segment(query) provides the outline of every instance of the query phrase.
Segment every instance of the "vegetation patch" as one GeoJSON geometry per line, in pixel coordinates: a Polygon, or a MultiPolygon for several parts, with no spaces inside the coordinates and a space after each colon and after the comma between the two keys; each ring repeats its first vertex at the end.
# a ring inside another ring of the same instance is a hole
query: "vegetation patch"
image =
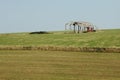
{"type": "Polygon", "coordinates": [[[102,52],[115,53],[120,53],[120,48],[110,48],[96,47],[59,47],[55,46],[57,47],[53,46],[0,46],[0,50],[36,50],[49,51],[65,51],[78,52],[102,52]]]}
{"type": "Polygon", "coordinates": [[[39,31],[35,32],[31,32],[28,34],[49,34],[49,32],[43,31],[39,31]]]}

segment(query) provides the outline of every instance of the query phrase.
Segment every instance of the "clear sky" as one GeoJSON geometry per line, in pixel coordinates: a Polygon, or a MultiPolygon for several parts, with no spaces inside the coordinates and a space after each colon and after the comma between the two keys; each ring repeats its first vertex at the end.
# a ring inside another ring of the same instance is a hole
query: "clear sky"
{"type": "Polygon", "coordinates": [[[0,33],[22,32],[41,31],[49,31],[64,30],[64,25],[66,22],[73,21],[85,21],[93,23],[101,29],[108,29],[115,28],[120,29],[120,0],[0,0],[0,33]]]}

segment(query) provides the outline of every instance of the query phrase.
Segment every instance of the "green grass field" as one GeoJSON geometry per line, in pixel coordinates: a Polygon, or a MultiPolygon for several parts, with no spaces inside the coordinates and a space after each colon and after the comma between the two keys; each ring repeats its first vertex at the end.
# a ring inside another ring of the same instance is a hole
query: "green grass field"
{"type": "Polygon", "coordinates": [[[120,47],[120,29],[114,29],[110,30],[103,30],[96,32],[87,33],[73,34],[70,33],[64,34],[64,32],[54,32],[51,34],[36,34],[22,33],[18,33],[4,34],[0,34],[0,44],[1,46],[10,45],[10,46],[13,45],[19,45],[36,46],[60,46],[67,47],[65,46],[70,47],[68,46],[77,47],[120,47]]]}
{"type": "Polygon", "coordinates": [[[0,80],[120,80],[120,54],[116,53],[89,53],[73,52],[69,52],[51,51],[29,51],[16,50],[12,51],[7,51],[2,50],[1,52],[0,50],[0,80]]]}

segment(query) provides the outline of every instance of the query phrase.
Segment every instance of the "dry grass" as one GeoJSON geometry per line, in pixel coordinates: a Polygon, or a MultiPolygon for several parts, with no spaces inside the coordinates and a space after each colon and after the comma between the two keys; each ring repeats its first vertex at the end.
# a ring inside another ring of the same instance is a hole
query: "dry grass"
{"type": "Polygon", "coordinates": [[[15,46],[0,46],[0,50],[35,50],[48,51],[65,51],[78,52],[103,52],[116,53],[120,53],[120,48],[110,48],[96,47],[66,47],[52,46],[21,46],[15,45],[17,46],[13,45],[15,46]]]}
{"type": "Polygon", "coordinates": [[[22,51],[23,50],[6,51],[2,50],[1,52],[0,50],[0,80],[119,80],[120,78],[120,54],[116,53],[103,53],[89,53],[71,52],[45,51],[37,51],[39,50],[33,51],[34,50],[30,51],[26,50],[22,51]]]}

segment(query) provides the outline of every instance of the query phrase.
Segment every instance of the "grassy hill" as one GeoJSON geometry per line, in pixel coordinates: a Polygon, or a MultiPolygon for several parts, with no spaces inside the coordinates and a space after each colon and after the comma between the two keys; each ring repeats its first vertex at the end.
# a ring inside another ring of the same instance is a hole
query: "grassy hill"
{"type": "Polygon", "coordinates": [[[120,29],[113,29],[111,30],[103,30],[95,32],[83,33],[77,34],[73,34],[69,33],[69,32],[65,34],[64,32],[51,32],[51,34],[36,34],[22,33],[18,33],[4,34],[0,34],[0,45],[2,46],[9,45],[7,46],[15,45],[36,46],[57,46],[70,47],[68,46],[77,47],[120,47],[120,29]]]}

